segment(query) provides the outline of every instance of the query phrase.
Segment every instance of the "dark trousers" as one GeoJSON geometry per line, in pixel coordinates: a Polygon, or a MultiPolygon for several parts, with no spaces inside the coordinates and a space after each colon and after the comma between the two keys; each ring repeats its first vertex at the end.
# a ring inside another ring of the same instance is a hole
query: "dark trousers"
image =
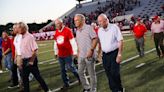
{"type": "Polygon", "coordinates": [[[144,56],[144,37],[140,37],[142,38],[135,38],[136,47],[138,52],[141,57],[144,56]]]}
{"type": "Polygon", "coordinates": [[[38,65],[38,60],[36,57],[33,65],[29,65],[29,63],[28,63],[30,59],[29,58],[27,59],[23,59],[23,78],[24,92],[30,92],[29,85],[29,74],[32,73],[37,81],[38,81],[45,92],[49,91],[48,90],[48,88],[45,82],[41,76],[39,71],[38,67],[37,63],[38,65]]]}
{"type": "Polygon", "coordinates": [[[103,62],[103,66],[105,70],[108,80],[110,88],[112,91],[113,92],[119,92],[117,91],[122,92],[123,92],[123,89],[121,84],[120,73],[120,65],[116,62],[116,58],[118,53],[118,49],[115,50],[111,52],[107,53],[104,53],[103,51],[103,58],[102,56],[103,62]]]}
{"type": "Polygon", "coordinates": [[[157,51],[157,55],[160,56],[162,54],[164,55],[164,43],[163,43],[163,40],[164,40],[164,33],[162,32],[161,33],[154,33],[154,43],[155,43],[156,51],[157,51]],[[160,50],[162,50],[160,51],[160,50]],[[161,52],[161,51],[163,51],[161,52]],[[160,48],[159,48],[160,47],[160,48]]]}
{"type": "Polygon", "coordinates": [[[65,86],[69,86],[69,81],[68,77],[66,73],[66,68],[70,70],[71,70],[71,71],[78,80],[80,80],[79,76],[77,72],[77,70],[73,62],[72,56],[67,56],[69,57],[59,57],[59,61],[61,70],[61,76],[65,86]]]}
{"type": "Polygon", "coordinates": [[[13,61],[11,72],[12,70],[12,81],[13,85],[18,85],[18,77],[17,70],[17,66],[13,61]]]}

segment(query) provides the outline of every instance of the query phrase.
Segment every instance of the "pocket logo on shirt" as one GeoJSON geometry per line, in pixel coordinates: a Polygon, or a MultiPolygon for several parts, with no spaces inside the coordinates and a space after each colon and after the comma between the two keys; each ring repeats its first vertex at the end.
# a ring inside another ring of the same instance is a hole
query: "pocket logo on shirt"
{"type": "Polygon", "coordinates": [[[64,42],[64,36],[58,36],[57,39],[57,43],[59,44],[63,44],[64,42]]]}

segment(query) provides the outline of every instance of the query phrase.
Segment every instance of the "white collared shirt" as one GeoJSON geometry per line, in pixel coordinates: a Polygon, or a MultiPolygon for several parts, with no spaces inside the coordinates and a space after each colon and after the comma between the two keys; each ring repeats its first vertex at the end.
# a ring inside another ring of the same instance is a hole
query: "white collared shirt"
{"type": "Polygon", "coordinates": [[[113,51],[117,49],[119,44],[117,43],[122,40],[123,40],[123,36],[122,35],[119,27],[115,24],[108,24],[107,28],[105,29],[101,27],[100,29],[99,27],[98,36],[100,41],[101,47],[103,52],[107,53],[113,51]]]}
{"type": "Polygon", "coordinates": [[[14,37],[14,42],[15,50],[17,54],[17,55],[21,55],[20,44],[21,46],[22,35],[21,34],[17,34],[15,38],[14,37]]]}

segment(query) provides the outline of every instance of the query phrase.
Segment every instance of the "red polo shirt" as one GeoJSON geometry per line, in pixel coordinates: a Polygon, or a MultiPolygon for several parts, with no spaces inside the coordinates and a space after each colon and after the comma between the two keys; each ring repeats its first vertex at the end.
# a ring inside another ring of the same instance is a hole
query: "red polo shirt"
{"type": "Polygon", "coordinates": [[[133,29],[134,35],[136,38],[140,38],[144,36],[145,32],[147,32],[147,30],[145,26],[146,25],[141,24],[139,25],[135,25],[133,29]]]}
{"type": "Polygon", "coordinates": [[[58,30],[56,30],[54,37],[55,42],[56,40],[58,51],[58,56],[61,57],[66,57],[74,54],[73,53],[72,47],[70,43],[70,41],[73,37],[74,38],[73,34],[71,30],[72,29],[67,28],[69,27],[64,27],[62,31],[61,32],[58,30]]]}
{"type": "Polygon", "coordinates": [[[9,38],[6,39],[8,40],[3,40],[2,43],[2,48],[4,49],[4,53],[9,47],[11,50],[11,42],[9,38]]]}
{"type": "Polygon", "coordinates": [[[12,55],[12,59],[16,58],[15,57],[15,49],[14,42],[14,38],[11,38],[10,42],[11,40],[11,47],[12,55]]]}

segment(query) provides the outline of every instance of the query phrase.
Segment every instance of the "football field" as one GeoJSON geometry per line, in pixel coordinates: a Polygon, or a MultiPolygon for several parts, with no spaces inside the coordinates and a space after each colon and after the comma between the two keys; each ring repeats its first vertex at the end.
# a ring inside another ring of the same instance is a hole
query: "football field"
{"type": "MultiPolygon", "coordinates": [[[[145,52],[147,53],[144,57],[140,58],[137,56],[138,54],[136,49],[134,40],[132,36],[124,36],[124,41],[123,58],[123,62],[121,65],[121,77],[123,86],[126,90],[126,92],[164,92],[164,58],[160,59],[157,57],[156,52],[154,48],[154,44],[153,39],[150,39],[150,34],[146,34],[145,47],[145,52]]],[[[62,85],[63,85],[63,81],[61,79],[60,68],[58,62],[54,57],[53,46],[53,41],[51,40],[49,41],[39,41],[37,42],[39,47],[38,53],[39,65],[40,72],[42,76],[51,90],[55,92],[64,92],[59,90],[62,85]]],[[[98,81],[97,86],[97,91],[100,92],[110,92],[107,79],[101,63],[97,64],[96,63],[97,81],[98,81]]],[[[9,82],[7,82],[9,79],[9,72],[4,72],[6,73],[0,74],[0,92],[16,92],[20,89],[18,88],[12,89],[8,89],[9,82]]],[[[70,71],[67,72],[67,73],[72,84],[68,90],[67,92],[82,92],[82,86],[76,83],[76,79],[70,71]]],[[[42,90],[38,90],[39,83],[34,79],[30,82],[30,86],[31,92],[43,92],[42,90]]]]}

